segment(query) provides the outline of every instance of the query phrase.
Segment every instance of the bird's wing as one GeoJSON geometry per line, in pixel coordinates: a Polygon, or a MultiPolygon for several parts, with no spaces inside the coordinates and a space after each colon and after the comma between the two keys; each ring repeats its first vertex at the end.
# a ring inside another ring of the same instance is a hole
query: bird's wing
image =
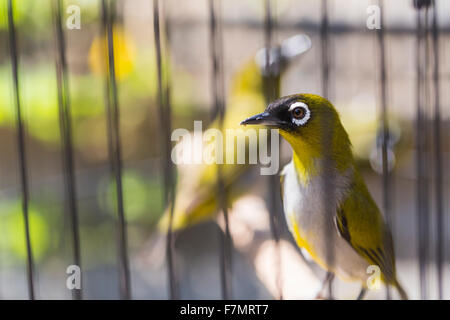
{"type": "Polygon", "coordinates": [[[395,263],[394,252],[391,234],[378,208],[359,174],[357,173],[348,195],[337,209],[336,218],[336,224],[339,234],[363,257],[372,265],[378,265],[387,282],[391,283],[395,281],[395,263]]]}

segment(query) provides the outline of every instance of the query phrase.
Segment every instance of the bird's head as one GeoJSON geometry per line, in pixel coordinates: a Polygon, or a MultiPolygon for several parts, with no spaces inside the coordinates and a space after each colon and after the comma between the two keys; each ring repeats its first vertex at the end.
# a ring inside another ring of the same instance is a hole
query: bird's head
{"type": "Polygon", "coordinates": [[[315,158],[322,158],[328,151],[331,157],[339,163],[343,161],[348,162],[352,159],[350,142],[347,134],[340,121],[339,116],[335,108],[328,100],[317,95],[309,94],[296,94],[280,98],[269,104],[264,112],[253,116],[241,122],[242,125],[265,125],[269,127],[279,129],[280,134],[290,143],[296,155],[305,161],[315,158]]]}

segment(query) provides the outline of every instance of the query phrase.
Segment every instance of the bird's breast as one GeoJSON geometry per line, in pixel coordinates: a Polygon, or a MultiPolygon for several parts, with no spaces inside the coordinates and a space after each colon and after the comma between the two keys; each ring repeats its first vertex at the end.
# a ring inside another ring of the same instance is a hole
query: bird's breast
{"type": "Polygon", "coordinates": [[[302,229],[315,231],[314,229],[327,227],[328,223],[324,223],[330,220],[330,211],[334,214],[336,208],[348,191],[350,183],[351,175],[350,171],[344,174],[338,174],[337,172],[333,174],[333,181],[328,181],[322,178],[320,174],[310,178],[306,182],[299,179],[293,160],[290,163],[285,166],[282,173],[284,177],[283,184],[283,201],[285,214],[288,222],[293,219],[299,223],[302,229]]]}
{"type": "Polygon", "coordinates": [[[335,223],[334,214],[339,203],[348,193],[351,177],[351,171],[341,175],[335,174],[333,185],[326,186],[324,182],[332,183],[321,178],[320,175],[305,182],[300,182],[296,172],[294,163],[290,162],[283,168],[283,206],[287,224],[294,238],[299,246],[307,250],[314,260],[325,269],[334,271],[343,278],[364,278],[366,263],[343,238],[339,236],[335,223]],[[330,249],[335,251],[335,267],[328,266],[326,262],[330,249]],[[328,193],[331,188],[333,197],[328,193]]]}

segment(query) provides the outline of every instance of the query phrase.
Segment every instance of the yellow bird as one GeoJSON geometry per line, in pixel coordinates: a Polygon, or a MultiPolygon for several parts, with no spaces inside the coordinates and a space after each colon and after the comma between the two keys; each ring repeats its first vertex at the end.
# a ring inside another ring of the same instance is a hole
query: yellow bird
{"type": "Polygon", "coordinates": [[[281,98],[271,103],[264,112],[253,116],[240,123],[245,125],[250,124],[264,125],[278,129],[280,133],[293,149],[292,161],[284,167],[281,176],[282,193],[284,212],[288,226],[299,247],[304,249],[310,254],[314,261],[324,269],[344,280],[361,282],[362,288],[358,298],[362,300],[368,288],[373,266],[380,271],[380,280],[396,288],[402,299],[407,299],[407,295],[397,279],[396,273],[394,249],[391,234],[376,204],[370,194],[355,162],[349,138],[333,105],[327,100],[317,95],[307,94],[296,94],[281,98]]]}
{"type": "MultiPolygon", "coordinates": [[[[268,63],[266,63],[266,49],[261,49],[251,61],[246,64],[235,76],[233,80],[221,131],[224,132],[228,129],[239,129],[239,120],[243,118],[264,110],[266,104],[264,95],[268,77],[272,77],[271,83],[276,96],[279,97],[280,76],[293,58],[307,51],[311,46],[311,39],[305,35],[297,35],[283,41],[280,46],[275,47],[270,50],[268,63]]],[[[220,211],[217,186],[217,171],[219,167],[217,164],[201,164],[184,164],[178,167],[178,178],[172,226],[173,230],[177,231],[215,217],[216,212],[220,211]]],[[[252,173],[246,160],[246,164],[223,164],[222,169],[222,174],[227,197],[227,207],[231,205],[239,196],[243,195],[248,188],[245,184],[255,180],[247,177],[252,173]]],[[[158,223],[158,228],[163,231],[167,231],[170,213],[170,205],[158,223]]],[[[237,139],[245,137],[243,130],[236,130],[237,139]]],[[[208,128],[219,128],[219,123],[217,119],[208,128]]],[[[225,145],[224,157],[232,150],[227,150],[225,145]]],[[[203,142],[203,151],[208,144],[203,142]]]]}

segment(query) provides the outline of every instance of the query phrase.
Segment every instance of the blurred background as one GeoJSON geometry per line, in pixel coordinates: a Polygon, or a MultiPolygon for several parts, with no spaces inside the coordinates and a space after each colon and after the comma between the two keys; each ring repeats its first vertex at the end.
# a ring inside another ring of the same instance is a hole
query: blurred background
{"type": "MultiPolygon", "coordinates": [[[[157,52],[155,48],[154,5],[152,0],[117,0],[108,4],[115,6],[116,16],[113,34],[122,167],[121,173],[132,299],[169,299],[165,231],[157,226],[166,209],[164,178],[164,133],[159,116],[157,52]]],[[[69,299],[73,296],[66,286],[66,268],[73,263],[73,228],[67,204],[58,98],[57,58],[58,54],[53,1],[14,0],[13,4],[16,35],[20,98],[25,129],[26,170],[29,187],[29,231],[34,263],[34,290],[37,299],[69,299]]],[[[85,0],[61,1],[62,27],[65,36],[68,85],[71,114],[73,152],[83,292],[83,299],[120,299],[120,276],[119,230],[114,179],[108,147],[108,115],[105,108],[106,59],[100,1],[85,0]],[[67,9],[70,5],[80,6],[81,29],[66,28],[67,9]]],[[[311,48],[288,63],[280,79],[280,96],[296,93],[323,94],[323,3],[327,4],[327,53],[329,57],[328,96],[338,110],[351,138],[358,161],[374,200],[383,208],[383,175],[381,161],[380,53],[377,32],[367,28],[368,7],[379,2],[367,0],[278,0],[271,3],[271,43],[274,47],[293,35],[304,34],[311,39],[311,48]]],[[[411,298],[420,298],[419,244],[421,237],[417,223],[416,114],[417,110],[417,11],[410,0],[384,1],[383,25],[386,63],[387,108],[390,137],[388,145],[389,172],[390,222],[395,244],[399,277],[411,298]]],[[[324,274],[306,266],[279,213],[279,244],[275,245],[270,227],[268,195],[273,188],[266,177],[256,174],[251,176],[237,199],[228,204],[229,228],[233,244],[231,255],[231,297],[238,299],[276,299],[281,290],[285,299],[314,299],[324,274]]],[[[194,119],[210,124],[215,102],[210,37],[210,0],[166,1],[160,1],[160,18],[163,23],[163,70],[170,69],[171,128],[193,129],[194,119]]],[[[8,24],[8,0],[0,0],[0,299],[28,299],[27,261],[17,134],[16,109],[8,24]]],[[[426,172],[429,225],[424,274],[429,298],[438,299],[438,282],[443,284],[443,298],[450,298],[448,239],[449,150],[450,108],[450,63],[447,54],[450,49],[450,2],[436,0],[439,29],[439,72],[442,175],[442,198],[436,197],[433,111],[434,105],[433,58],[431,40],[429,48],[430,66],[424,84],[429,89],[425,119],[430,133],[424,151],[429,157],[426,172]],[[443,277],[437,278],[436,249],[439,243],[443,246],[443,277]],[[442,204],[443,222],[437,225],[436,210],[439,200],[442,204]],[[438,225],[444,232],[444,238],[437,241],[438,225]]],[[[221,299],[221,238],[224,222],[220,215],[177,231],[174,235],[173,254],[180,299],[221,299]]],[[[220,23],[224,107],[228,108],[241,73],[267,43],[266,2],[261,0],[228,0],[216,2],[216,17],[220,23]]],[[[340,299],[355,299],[359,285],[334,282],[334,296],[340,299]]],[[[291,154],[289,146],[281,143],[281,166],[289,161],[291,154]]],[[[369,298],[384,299],[385,291],[369,292],[369,298]]]]}

